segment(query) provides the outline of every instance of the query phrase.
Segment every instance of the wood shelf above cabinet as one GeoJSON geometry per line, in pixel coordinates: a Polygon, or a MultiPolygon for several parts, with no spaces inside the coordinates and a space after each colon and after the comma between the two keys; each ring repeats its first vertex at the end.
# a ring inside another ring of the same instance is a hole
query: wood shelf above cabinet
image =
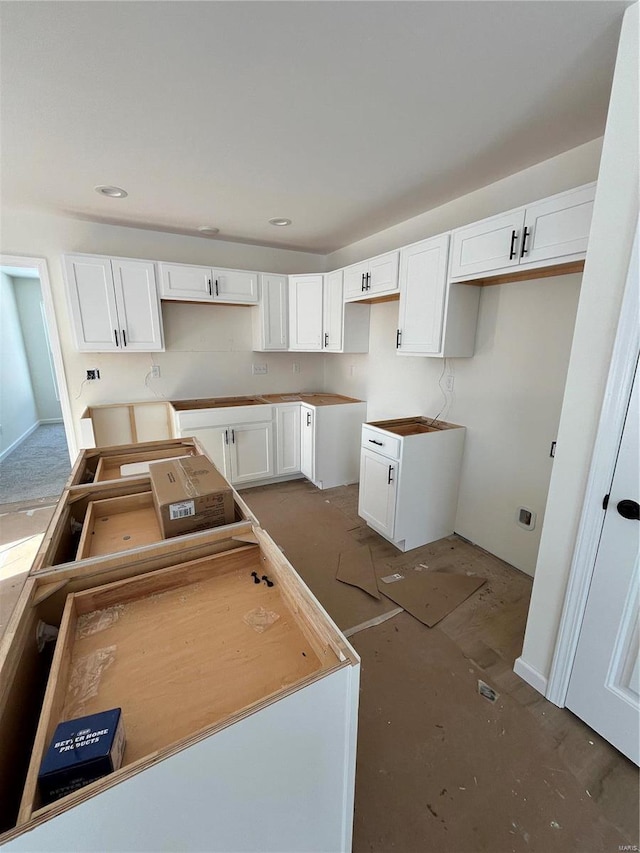
{"type": "Polygon", "coordinates": [[[582,272],[585,264],[585,260],[581,260],[544,267],[539,267],[531,269],[515,269],[504,274],[457,282],[459,284],[478,286],[490,286],[535,279],[565,275],[582,272]]]}

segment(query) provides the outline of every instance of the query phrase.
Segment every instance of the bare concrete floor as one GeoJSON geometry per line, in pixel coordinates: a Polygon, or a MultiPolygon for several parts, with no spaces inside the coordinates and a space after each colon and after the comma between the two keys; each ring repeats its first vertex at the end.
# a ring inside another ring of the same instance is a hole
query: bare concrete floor
{"type": "MultiPolygon", "coordinates": [[[[489,581],[431,630],[404,612],[350,637],[362,660],[362,672],[353,850],[380,853],[456,853],[518,851],[588,851],[619,851],[625,845],[638,845],[638,769],[570,712],[552,705],[513,673],[513,662],[521,651],[532,583],[530,578],[499,559],[455,536],[403,554],[366,526],[357,514],[357,485],[319,492],[304,480],[243,491],[243,497],[313,589],[319,549],[324,548],[331,565],[331,543],[313,535],[313,558],[300,547],[300,507],[304,507],[304,524],[313,523],[309,505],[329,505],[345,514],[354,541],[369,544],[378,576],[422,564],[432,570],[478,573],[489,581]],[[494,705],[477,693],[480,678],[500,693],[494,705]],[[305,578],[305,559],[310,560],[310,576],[305,578]]],[[[324,604],[331,614],[332,601],[323,587],[324,604]]]]}
{"type": "MultiPolygon", "coordinates": [[[[353,850],[357,853],[462,853],[515,851],[597,853],[638,850],[638,769],[567,710],[554,707],[512,672],[513,662],[521,651],[532,580],[502,561],[454,535],[403,555],[364,524],[357,514],[357,486],[319,492],[304,480],[243,491],[243,496],[268,531],[292,558],[291,549],[299,548],[301,524],[313,543],[313,567],[306,578],[312,589],[318,564],[331,565],[334,553],[330,526],[310,529],[321,507],[331,506],[330,523],[345,517],[338,535],[346,531],[356,544],[369,544],[378,576],[421,564],[437,571],[474,572],[487,578],[487,583],[433,628],[427,628],[404,612],[350,638],[362,659],[361,689],[353,850]],[[491,685],[500,695],[493,705],[477,693],[478,678],[491,685]]],[[[0,507],[0,622],[6,621],[54,507],[27,504],[0,507]]],[[[358,591],[337,582],[322,588],[325,608],[345,614],[351,604],[335,598],[358,591]]],[[[301,548],[292,562],[305,578],[305,551],[301,548]]]]}

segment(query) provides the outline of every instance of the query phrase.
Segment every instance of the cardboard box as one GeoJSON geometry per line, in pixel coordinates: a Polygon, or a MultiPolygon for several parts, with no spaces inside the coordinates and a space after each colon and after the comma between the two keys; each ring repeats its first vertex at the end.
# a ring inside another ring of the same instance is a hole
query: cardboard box
{"type": "Polygon", "coordinates": [[[125,737],[121,709],[117,708],[60,723],[56,728],[53,738],[42,762],[38,776],[38,785],[44,805],[52,802],[116,770],[121,766],[125,743],[125,737]]]}
{"type": "Polygon", "coordinates": [[[155,462],[150,465],[149,470],[155,508],[163,537],[167,538],[232,523],[235,519],[233,492],[229,484],[205,455],[155,462]]]}

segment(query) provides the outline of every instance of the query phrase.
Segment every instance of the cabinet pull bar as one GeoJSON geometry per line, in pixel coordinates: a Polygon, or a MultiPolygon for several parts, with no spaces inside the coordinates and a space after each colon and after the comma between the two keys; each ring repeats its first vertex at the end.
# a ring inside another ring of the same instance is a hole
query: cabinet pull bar
{"type": "Polygon", "coordinates": [[[215,282],[215,295],[218,296],[219,296],[219,292],[218,279],[216,279],[215,282]]]}
{"type": "Polygon", "coordinates": [[[227,445],[229,444],[228,429],[225,429],[224,436],[225,434],[225,444],[227,445]]]}
{"type": "Polygon", "coordinates": [[[383,442],[371,439],[368,439],[369,443],[372,443],[379,446],[383,446],[383,442]]]}
{"type": "Polygon", "coordinates": [[[517,231],[514,229],[512,232],[509,259],[510,261],[516,257],[516,250],[515,245],[517,238],[517,231]]]}
{"type": "Polygon", "coordinates": [[[392,465],[389,465],[388,472],[388,484],[391,484],[393,481],[392,477],[393,467],[392,465]]]}
{"type": "Polygon", "coordinates": [[[329,343],[329,335],[330,334],[326,333],[324,335],[324,346],[327,347],[328,347],[329,343]]]}
{"type": "Polygon", "coordinates": [[[370,290],[371,288],[371,274],[369,271],[366,275],[366,290],[370,290]]]}
{"type": "Polygon", "coordinates": [[[232,443],[236,444],[235,443],[235,433],[234,429],[231,429],[231,435],[232,443]]]}
{"type": "Polygon", "coordinates": [[[402,331],[399,329],[397,330],[396,343],[396,349],[400,348],[402,331]]]}
{"type": "Polygon", "coordinates": [[[362,291],[366,290],[365,289],[365,273],[362,273],[361,290],[362,291]]]}
{"type": "Polygon", "coordinates": [[[116,329],[114,329],[115,343],[118,348],[119,346],[118,333],[116,329]]]}
{"type": "Polygon", "coordinates": [[[306,417],[306,425],[309,426],[311,425],[311,413],[309,412],[307,412],[306,417]]]}
{"type": "Polygon", "coordinates": [[[208,281],[208,285],[209,295],[212,296],[212,282],[210,278],[208,281]]]}
{"type": "Polygon", "coordinates": [[[521,259],[528,251],[526,245],[527,238],[530,236],[531,232],[526,226],[524,229],[521,248],[520,257],[521,259]]]}
{"type": "Polygon", "coordinates": [[[124,329],[123,328],[122,333],[123,343],[125,347],[127,346],[126,333],[124,329]]]}

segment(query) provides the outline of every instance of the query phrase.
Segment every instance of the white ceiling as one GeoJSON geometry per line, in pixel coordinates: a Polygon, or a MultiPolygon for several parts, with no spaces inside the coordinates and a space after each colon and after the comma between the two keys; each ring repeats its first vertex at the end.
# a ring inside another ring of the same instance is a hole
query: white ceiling
{"type": "Polygon", "coordinates": [[[0,2],[2,98],[0,104],[2,200],[5,205],[25,205],[102,221],[191,233],[201,224],[220,227],[220,238],[328,252],[597,137],[603,133],[621,19],[628,2],[553,2],[483,2],[59,2],[6,2],[0,2]],[[101,197],[92,189],[99,184],[116,184],[130,193],[124,201],[101,197]],[[276,216],[292,218],[293,226],[277,229],[266,222],[276,216]]]}

